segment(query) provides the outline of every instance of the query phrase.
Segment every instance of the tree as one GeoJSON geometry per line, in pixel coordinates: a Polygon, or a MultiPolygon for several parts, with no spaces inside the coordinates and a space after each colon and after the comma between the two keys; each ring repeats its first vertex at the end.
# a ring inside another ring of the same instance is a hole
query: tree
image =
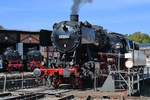
{"type": "Polygon", "coordinates": [[[3,26],[0,25],[0,29],[4,29],[3,26]]]}
{"type": "Polygon", "coordinates": [[[150,43],[150,36],[148,34],[139,32],[135,32],[135,33],[128,35],[129,34],[124,35],[126,36],[130,39],[136,42],[143,43],[150,43]]]}

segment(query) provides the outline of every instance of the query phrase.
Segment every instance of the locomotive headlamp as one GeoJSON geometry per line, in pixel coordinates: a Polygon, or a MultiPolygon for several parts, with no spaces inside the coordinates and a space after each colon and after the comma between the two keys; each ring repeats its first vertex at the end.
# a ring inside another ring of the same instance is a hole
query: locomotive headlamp
{"type": "Polygon", "coordinates": [[[121,48],[121,44],[119,43],[116,44],[116,49],[120,49],[121,48]]]}
{"type": "Polygon", "coordinates": [[[73,64],[72,60],[70,63],[71,67],[73,64]]]}
{"type": "Polygon", "coordinates": [[[44,65],[44,61],[42,61],[41,64],[44,65]]]}
{"type": "Polygon", "coordinates": [[[6,40],[8,40],[8,37],[6,36],[3,38],[6,40]]]}
{"type": "Polygon", "coordinates": [[[130,68],[134,67],[132,66],[134,65],[132,60],[128,60],[125,62],[125,66],[130,69],[130,68]]]}
{"type": "Polygon", "coordinates": [[[30,42],[32,39],[32,37],[29,37],[30,42]]]}
{"type": "Polygon", "coordinates": [[[39,68],[36,68],[36,70],[35,68],[33,72],[34,76],[39,77],[41,74],[41,72],[39,68]]]}

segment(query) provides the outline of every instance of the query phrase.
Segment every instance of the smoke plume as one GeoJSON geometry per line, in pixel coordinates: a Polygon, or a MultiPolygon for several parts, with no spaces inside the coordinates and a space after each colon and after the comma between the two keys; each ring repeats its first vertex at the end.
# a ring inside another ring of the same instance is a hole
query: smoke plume
{"type": "Polygon", "coordinates": [[[73,4],[72,9],[71,7],[72,13],[73,14],[78,14],[78,13],[80,9],[80,5],[82,4],[89,3],[90,3],[94,0],[73,0],[74,3],[73,4]]]}

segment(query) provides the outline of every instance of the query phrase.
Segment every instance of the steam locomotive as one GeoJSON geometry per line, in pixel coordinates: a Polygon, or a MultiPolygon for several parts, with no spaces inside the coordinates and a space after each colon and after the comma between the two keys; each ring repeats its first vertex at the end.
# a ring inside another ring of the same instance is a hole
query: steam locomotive
{"type": "Polygon", "coordinates": [[[26,57],[25,56],[23,60],[19,54],[19,52],[10,47],[8,47],[0,57],[0,71],[6,71],[10,72],[15,70],[16,71],[32,71],[36,68],[44,68],[43,63],[42,65],[43,57],[39,50],[37,50],[31,49],[27,52],[26,57]]]}
{"type": "Polygon", "coordinates": [[[6,70],[10,72],[10,71],[15,70],[19,70],[20,72],[23,68],[23,65],[21,57],[18,52],[18,51],[15,50],[9,47],[8,47],[0,58],[1,58],[0,61],[1,71],[5,71],[3,70],[7,71],[6,70]]]}
{"type": "Polygon", "coordinates": [[[91,86],[93,83],[94,78],[95,74],[99,79],[99,83],[97,84],[103,84],[105,80],[109,74],[110,71],[117,70],[122,70],[126,71],[129,68],[136,68],[137,70],[145,66],[145,56],[143,52],[139,50],[138,44],[137,44],[129,39],[123,35],[116,33],[108,33],[103,27],[95,25],[93,25],[88,22],[87,21],[83,23],[78,21],[78,15],[71,15],[70,19],[72,20],[68,21],[63,21],[59,23],[55,23],[53,27],[53,31],[51,35],[51,40],[53,44],[53,45],[58,52],[58,57],[56,62],[55,65],[48,69],[36,69],[34,70],[34,74],[41,77],[41,81],[46,80],[47,80],[48,85],[52,85],[53,87],[58,88],[60,84],[67,83],[71,84],[74,87],[82,88],[86,86],[86,85],[91,86]]]}
{"type": "Polygon", "coordinates": [[[27,52],[26,59],[25,63],[28,64],[26,66],[28,71],[32,71],[36,68],[44,68],[43,63],[42,65],[43,61],[42,63],[43,59],[43,57],[39,50],[34,50],[33,48],[31,49],[27,52]]]}

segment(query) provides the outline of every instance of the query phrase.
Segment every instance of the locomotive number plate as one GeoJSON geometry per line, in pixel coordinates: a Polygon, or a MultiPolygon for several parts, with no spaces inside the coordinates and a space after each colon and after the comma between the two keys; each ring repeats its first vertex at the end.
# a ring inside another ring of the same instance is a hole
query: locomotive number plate
{"type": "Polygon", "coordinates": [[[59,35],[59,39],[67,39],[71,37],[68,35],[59,35]]]}

